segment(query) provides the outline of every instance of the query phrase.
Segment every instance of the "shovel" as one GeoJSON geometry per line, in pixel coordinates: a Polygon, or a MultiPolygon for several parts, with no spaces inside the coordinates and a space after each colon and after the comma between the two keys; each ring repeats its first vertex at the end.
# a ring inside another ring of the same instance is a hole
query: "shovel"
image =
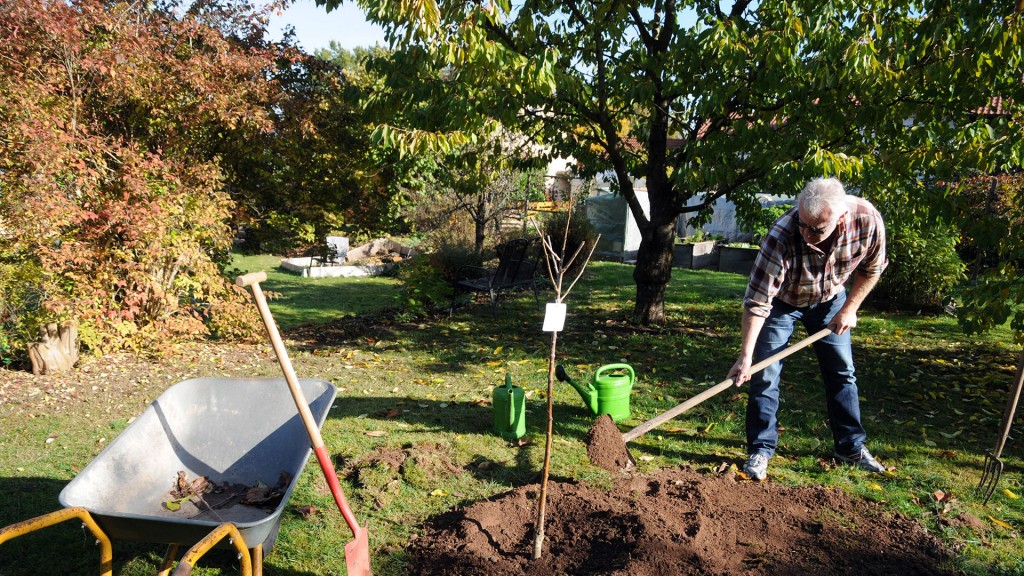
{"type": "Polygon", "coordinates": [[[982,476],[976,489],[976,493],[984,499],[982,503],[986,504],[995,492],[1003,471],[1004,465],[1000,459],[1001,453],[1007,441],[1015,412],[1024,384],[1024,349],[1019,359],[1013,388],[1009,394],[1001,425],[1000,433],[995,450],[987,454],[982,476]]]}
{"type": "Polygon", "coordinates": [[[302,421],[310,438],[314,452],[337,505],[355,538],[344,546],[348,576],[372,576],[371,570],[367,528],[359,525],[341,489],[337,475],[318,428],[315,423],[279,333],[259,284],[267,278],[265,272],[255,272],[240,276],[236,280],[236,284],[241,287],[251,287],[254,298],[302,421]]]}
{"type": "MultiPolygon", "coordinates": [[[[687,411],[710,398],[733,386],[735,382],[733,378],[728,378],[671,409],[651,419],[624,433],[617,440],[618,431],[613,424],[610,428],[607,422],[602,422],[602,418],[610,422],[610,418],[599,417],[592,428],[587,440],[588,454],[594,460],[594,454],[602,450],[617,450],[620,444],[628,463],[621,468],[627,470],[635,465],[635,460],[629,452],[626,444],[665,422],[687,411]],[[613,434],[608,434],[608,430],[614,430],[613,434]],[[604,447],[598,450],[597,446],[604,447]]],[[[754,364],[750,369],[751,375],[823,338],[832,332],[829,328],[825,328],[777,353],[754,364]]],[[[620,462],[622,458],[615,458],[615,462],[620,462]]]]}

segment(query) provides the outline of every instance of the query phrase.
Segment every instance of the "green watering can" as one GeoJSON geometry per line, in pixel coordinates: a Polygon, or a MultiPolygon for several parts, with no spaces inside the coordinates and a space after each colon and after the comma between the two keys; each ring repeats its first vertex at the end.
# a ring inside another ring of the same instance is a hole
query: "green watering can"
{"type": "Polygon", "coordinates": [[[492,408],[494,432],[501,437],[507,440],[516,440],[525,436],[525,394],[523,389],[512,384],[510,375],[506,373],[504,385],[495,387],[492,393],[492,408]]]}
{"type": "Polygon", "coordinates": [[[601,366],[596,372],[592,383],[588,383],[586,388],[571,380],[561,365],[556,367],[556,376],[560,381],[568,383],[579,393],[585,404],[594,415],[608,414],[616,422],[630,417],[630,395],[635,379],[635,373],[631,366],[627,364],[618,363],[601,366]]]}

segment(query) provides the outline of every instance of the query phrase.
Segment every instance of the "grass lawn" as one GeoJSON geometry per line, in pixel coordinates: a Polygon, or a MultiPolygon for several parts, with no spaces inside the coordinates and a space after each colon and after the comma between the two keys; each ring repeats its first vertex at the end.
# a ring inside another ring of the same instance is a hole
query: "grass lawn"
{"type": "MultiPolygon", "coordinates": [[[[541,331],[543,316],[528,291],[501,302],[497,321],[486,304],[471,305],[433,319],[409,323],[376,319],[364,329],[346,316],[371,314],[395,303],[398,286],[390,279],[307,280],[275,271],[276,261],[247,258],[237,263],[241,271],[268,270],[266,289],[281,294],[270,302],[299,376],[327,380],[339,387],[338,398],[322,431],[357,517],[369,523],[375,575],[402,575],[406,561],[404,547],[426,517],[535,481],[541,465],[550,334],[541,331]],[[509,443],[492,434],[491,391],[507,374],[528,392],[527,443],[509,443]],[[398,458],[399,469],[383,465],[398,458]]],[[[863,415],[872,451],[895,472],[883,477],[833,465],[817,366],[809,349],[787,359],[783,376],[782,439],[768,479],[785,485],[832,485],[916,519],[958,551],[955,568],[967,574],[1024,574],[1024,549],[1018,536],[1024,524],[1024,449],[1012,437],[1002,457],[1007,467],[994,498],[985,506],[974,495],[986,453],[993,448],[1019,350],[1006,330],[975,338],[963,336],[952,317],[864,310],[854,338],[863,415]]],[[[570,296],[565,330],[558,335],[558,358],[572,377],[585,382],[601,365],[626,361],[637,373],[627,430],[724,379],[738,349],[740,302],[746,278],[717,272],[674,270],[666,301],[667,326],[641,329],[626,322],[636,294],[629,265],[596,262],[570,296]]],[[[64,381],[17,379],[22,387],[38,386],[39,394],[24,391],[0,408],[0,526],[56,509],[59,490],[164,388],[191,376],[278,376],[278,367],[267,345],[244,347],[213,343],[191,353],[150,363],[116,399],[74,378],[117,372],[117,358],[89,359],[64,381]],[[100,396],[91,403],[43,401],[59,385],[100,396]]],[[[629,443],[641,471],[686,464],[712,475],[722,464],[742,464],[745,394],[741,388],[713,399],[629,443]]],[[[344,571],[343,545],[352,537],[332,501],[315,461],[309,463],[290,499],[278,539],[264,566],[267,574],[326,574],[344,571]],[[313,506],[320,512],[304,515],[303,506],[313,506]]],[[[98,554],[75,524],[0,545],[0,575],[94,573],[98,554]]],[[[575,390],[556,381],[552,476],[606,486],[611,475],[588,462],[583,439],[594,420],[575,390]]],[[[164,547],[115,541],[116,574],[154,574],[164,547]]],[[[194,572],[198,574],[238,573],[228,553],[212,553],[194,572]]]]}
{"type": "Polygon", "coordinates": [[[343,278],[304,278],[297,274],[279,268],[280,257],[269,255],[236,255],[232,263],[232,275],[260,271],[267,272],[267,280],[260,285],[268,295],[275,318],[282,331],[306,323],[326,323],[345,317],[365,315],[398,305],[400,285],[396,278],[386,276],[343,278]]]}

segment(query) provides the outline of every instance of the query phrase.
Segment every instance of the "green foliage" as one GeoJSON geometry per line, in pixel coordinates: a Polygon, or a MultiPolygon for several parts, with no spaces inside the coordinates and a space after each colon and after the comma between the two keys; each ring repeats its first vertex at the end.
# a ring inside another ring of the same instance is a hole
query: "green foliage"
{"type": "Polygon", "coordinates": [[[13,361],[10,339],[5,329],[0,329],[0,368],[9,368],[13,361]]]}
{"type": "MultiPolygon", "coordinates": [[[[498,124],[560,157],[576,159],[582,176],[609,173],[612,186],[630,202],[644,242],[659,248],[639,251],[637,315],[646,322],[661,321],[668,249],[663,230],[683,213],[705,210],[723,196],[738,206],[751,204],[762,190],[796,191],[812,176],[836,176],[852,187],[883,189],[919,179],[954,181],[975,169],[988,173],[1024,164],[1019,111],[1024,102],[1019,63],[1024,59],[1021,18],[1012,17],[1013,4],[962,0],[915,3],[795,2],[784,0],[733,3],[730,9],[703,2],[471,3],[450,1],[404,2],[368,0],[361,4],[398,49],[392,60],[393,73],[372,97],[373,105],[403,114],[383,119],[376,136],[408,153],[432,149],[449,150],[492,133],[498,124]],[[633,183],[644,178],[650,207],[644,215],[633,183]],[[976,114],[999,95],[1007,115],[976,114]]],[[[932,202],[921,188],[912,197],[910,207],[932,202]]]]}
{"type": "Polygon", "coordinates": [[[272,72],[283,92],[282,101],[274,107],[274,131],[232,140],[224,146],[231,152],[224,155],[235,198],[245,210],[241,219],[247,226],[247,252],[289,252],[321,242],[327,234],[336,233],[352,238],[385,236],[408,230],[401,217],[411,192],[418,189],[433,167],[431,155],[401,158],[396,150],[373,144],[371,137],[373,119],[361,106],[380,80],[364,65],[370,59],[388,57],[384,49],[358,50],[353,54],[335,45],[331,50],[320,50],[317,57],[301,55],[272,72]]]}
{"type": "Polygon", "coordinates": [[[931,225],[922,230],[910,225],[902,225],[898,222],[889,224],[887,231],[887,253],[890,263],[875,290],[875,296],[887,299],[890,303],[906,310],[935,309],[953,296],[955,289],[964,278],[965,267],[956,250],[958,239],[957,230],[952,226],[940,224],[931,225]]]}
{"type": "Polygon", "coordinates": [[[970,240],[975,256],[972,280],[961,293],[958,317],[963,328],[969,334],[985,332],[1009,322],[1019,343],[1024,344],[1024,236],[1024,174],[1001,175],[998,179],[985,178],[974,182],[966,182],[956,191],[957,197],[969,200],[960,206],[965,234],[970,240]],[[981,194],[983,202],[970,202],[971,187],[989,191],[981,194]]]}
{"type": "Polygon", "coordinates": [[[415,315],[424,315],[435,309],[442,307],[448,302],[454,293],[453,285],[445,277],[442,268],[438,267],[435,257],[429,254],[420,254],[403,264],[399,271],[399,278],[403,284],[403,301],[406,308],[415,315]]]}
{"type": "Polygon", "coordinates": [[[793,208],[793,204],[775,204],[768,206],[761,206],[754,216],[746,218],[740,217],[739,219],[742,225],[752,233],[752,243],[759,244],[767,234],[776,221],[788,211],[793,208]]]}
{"type": "Polygon", "coordinates": [[[424,245],[425,250],[399,268],[399,278],[403,284],[403,294],[404,304],[413,314],[422,315],[448,306],[454,294],[454,286],[456,281],[477,275],[485,256],[475,250],[473,244],[457,235],[439,235],[435,240],[424,245]]]}
{"type": "Polygon", "coordinates": [[[4,258],[0,254],[0,364],[8,366],[16,362],[19,357],[23,362],[27,357],[27,346],[33,338],[45,312],[40,306],[43,299],[43,272],[37,263],[31,259],[16,258],[12,255],[4,258]]]}

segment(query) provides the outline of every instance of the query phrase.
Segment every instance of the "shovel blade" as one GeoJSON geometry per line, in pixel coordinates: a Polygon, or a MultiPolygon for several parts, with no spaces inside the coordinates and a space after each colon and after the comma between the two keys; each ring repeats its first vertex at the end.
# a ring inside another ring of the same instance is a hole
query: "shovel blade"
{"type": "Polygon", "coordinates": [[[367,527],[365,526],[355,529],[355,539],[344,546],[346,565],[348,576],[372,576],[372,572],[370,564],[370,558],[367,527]]]}

